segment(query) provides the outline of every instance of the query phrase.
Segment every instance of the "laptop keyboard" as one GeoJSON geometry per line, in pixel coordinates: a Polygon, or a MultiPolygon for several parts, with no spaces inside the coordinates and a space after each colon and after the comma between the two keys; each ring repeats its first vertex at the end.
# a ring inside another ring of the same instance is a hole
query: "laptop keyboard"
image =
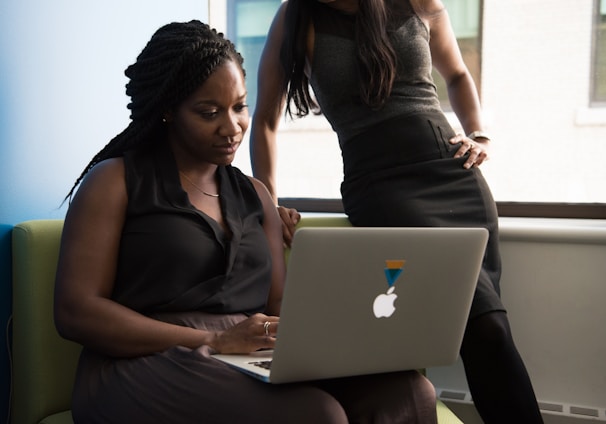
{"type": "Polygon", "coordinates": [[[265,369],[270,369],[272,360],[266,360],[264,361],[259,361],[251,362],[251,364],[265,369]]]}

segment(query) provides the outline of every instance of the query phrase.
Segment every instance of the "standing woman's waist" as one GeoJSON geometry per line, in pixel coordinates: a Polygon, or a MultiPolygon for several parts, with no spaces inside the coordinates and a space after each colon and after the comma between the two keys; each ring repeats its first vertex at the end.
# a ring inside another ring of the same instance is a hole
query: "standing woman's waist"
{"type": "Polygon", "coordinates": [[[442,113],[424,113],[390,119],[375,125],[363,132],[341,143],[345,180],[357,178],[378,170],[383,170],[404,165],[443,158],[452,156],[457,149],[447,141],[456,134],[442,113]]]}

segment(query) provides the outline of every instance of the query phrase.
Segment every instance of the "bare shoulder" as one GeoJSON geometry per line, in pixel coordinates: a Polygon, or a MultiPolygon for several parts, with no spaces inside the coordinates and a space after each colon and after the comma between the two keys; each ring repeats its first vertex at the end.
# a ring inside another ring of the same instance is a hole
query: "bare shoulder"
{"type": "Polygon", "coordinates": [[[281,44],[284,33],[285,24],[286,16],[286,10],[288,5],[288,1],[283,1],[279,7],[273,19],[268,32],[267,42],[265,50],[267,50],[267,47],[274,49],[281,44]]]}
{"type": "Polygon", "coordinates": [[[125,170],[123,158],[119,157],[120,158],[112,158],[104,160],[96,164],[87,174],[83,180],[81,188],[86,187],[96,188],[98,185],[107,190],[111,191],[119,186],[125,186],[125,170]]]}
{"type": "Polygon", "coordinates": [[[117,174],[124,175],[124,159],[121,157],[117,157],[104,160],[96,164],[91,170],[88,175],[98,174],[111,176],[117,174]]]}
{"type": "Polygon", "coordinates": [[[122,158],[111,158],[98,163],[87,173],[80,186],[76,192],[70,206],[70,210],[81,210],[91,212],[96,210],[103,211],[107,211],[112,209],[121,211],[126,208],[127,197],[124,162],[122,158]]]}
{"type": "Polygon", "coordinates": [[[262,182],[258,179],[252,176],[247,176],[253,185],[257,193],[263,202],[266,195],[267,197],[268,195],[271,200],[271,197],[267,188],[263,182],[262,182]]]}
{"type": "Polygon", "coordinates": [[[286,0],[281,3],[278,9],[278,15],[282,16],[283,17],[289,2],[290,1],[286,0]]]}
{"type": "Polygon", "coordinates": [[[425,19],[429,20],[434,18],[442,14],[446,10],[444,4],[439,0],[410,0],[411,5],[418,16],[425,20],[425,19]]]}
{"type": "Polygon", "coordinates": [[[288,6],[288,1],[283,1],[280,5],[274,17],[270,30],[270,35],[273,31],[273,33],[278,32],[281,37],[283,30],[283,28],[286,14],[286,10],[288,6]]]}

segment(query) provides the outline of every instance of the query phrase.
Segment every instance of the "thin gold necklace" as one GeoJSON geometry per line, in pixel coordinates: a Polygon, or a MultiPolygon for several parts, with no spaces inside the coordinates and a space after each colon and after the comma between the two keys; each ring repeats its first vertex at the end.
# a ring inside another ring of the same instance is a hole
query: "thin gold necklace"
{"type": "Polygon", "coordinates": [[[220,197],[220,194],[215,194],[207,192],[202,189],[191,180],[186,174],[181,171],[178,172],[190,183],[199,191],[203,194],[210,197],[216,198],[220,197]]]}

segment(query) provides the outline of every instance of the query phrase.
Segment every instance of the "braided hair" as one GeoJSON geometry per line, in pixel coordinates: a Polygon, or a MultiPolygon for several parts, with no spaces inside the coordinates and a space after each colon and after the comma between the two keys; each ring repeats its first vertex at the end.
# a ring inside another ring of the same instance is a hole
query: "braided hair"
{"type": "Polygon", "coordinates": [[[195,90],[221,65],[230,60],[240,65],[244,74],[242,57],[236,50],[234,44],[208,25],[197,20],[182,23],[173,22],[162,27],[157,30],[137,58],[136,62],[125,69],[125,75],[130,79],[126,86],[126,94],[132,99],[127,107],[131,112],[130,117],[131,121],[127,128],[115,137],[92,158],[72,187],[64,201],[71,198],[75,189],[89,171],[98,163],[106,159],[120,157],[128,150],[146,147],[161,139],[166,133],[162,120],[164,114],[174,109],[195,90]]]}

